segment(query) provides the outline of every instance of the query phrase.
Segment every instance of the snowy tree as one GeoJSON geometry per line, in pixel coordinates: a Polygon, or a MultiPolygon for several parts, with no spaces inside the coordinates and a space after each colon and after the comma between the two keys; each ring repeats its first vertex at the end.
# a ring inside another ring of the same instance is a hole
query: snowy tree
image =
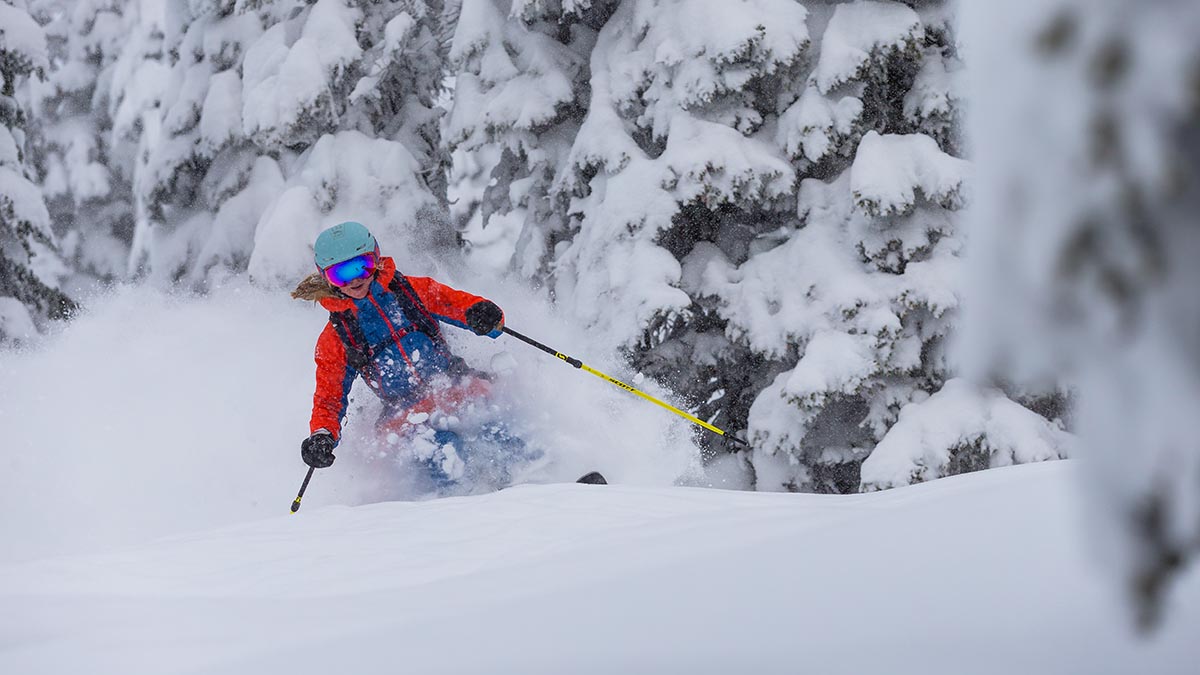
{"type": "Polygon", "coordinates": [[[553,189],[559,167],[563,166],[587,109],[587,61],[599,30],[612,14],[616,0],[582,0],[558,2],[491,0],[462,0],[449,56],[456,72],[453,103],[444,134],[446,145],[455,155],[453,178],[456,184],[454,212],[468,244],[468,257],[473,263],[502,270],[514,266],[523,276],[541,281],[547,271],[553,246],[560,239],[566,223],[562,201],[553,189]]]}
{"type": "Polygon", "coordinates": [[[1142,628],[1158,621],[1170,583],[1200,550],[1200,444],[1190,422],[1200,405],[1200,306],[1197,302],[1200,192],[1200,14],[1195,4],[1165,0],[1142,3],[1118,0],[1090,3],[1066,1],[1007,3],[1001,11],[979,5],[966,12],[977,76],[970,136],[980,159],[979,194],[972,221],[975,318],[966,325],[979,369],[987,373],[1001,371],[1013,378],[1066,377],[1078,386],[1078,428],[1094,486],[1094,508],[1109,534],[1099,557],[1112,563],[1126,582],[1142,628]]]}
{"type": "Polygon", "coordinates": [[[37,148],[35,154],[54,232],[60,239],[62,251],[76,270],[104,279],[123,277],[133,234],[133,211],[132,188],[126,162],[118,161],[107,100],[113,68],[128,31],[122,13],[125,3],[118,0],[37,0],[31,7],[48,36],[49,66],[45,79],[33,82],[32,91],[37,148]]]}
{"type": "MultiPolygon", "coordinates": [[[[491,25],[491,35],[522,45],[506,70],[480,79],[481,66],[468,62],[461,66],[452,120],[472,120],[470,98],[463,97],[463,82],[482,91],[492,104],[485,136],[448,132],[448,140],[467,139],[455,149],[492,152],[475,165],[495,167],[482,197],[489,227],[496,227],[497,214],[518,214],[498,225],[516,228],[520,234],[487,237],[487,229],[468,231],[468,241],[511,242],[511,264],[525,276],[549,279],[558,302],[618,346],[638,344],[651,322],[681,321],[691,301],[679,287],[680,263],[657,241],[683,207],[701,199],[750,205],[759,193],[786,194],[792,170],[760,144],[740,169],[704,197],[705,157],[692,151],[696,141],[738,134],[729,124],[751,127],[762,123],[750,97],[740,91],[748,79],[794,67],[807,42],[803,7],[787,1],[772,4],[784,9],[778,30],[758,27],[763,3],[597,2],[560,3],[559,12],[533,11],[555,3],[513,3],[506,18],[493,2],[464,3],[463,18],[469,10],[491,12],[492,22],[472,20],[465,25],[491,25]],[[559,94],[531,106],[534,88],[559,94]],[[691,78],[675,92],[672,84],[676,77],[691,78]],[[547,79],[556,87],[538,86],[547,79]]],[[[454,53],[469,53],[468,44],[495,45],[496,38],[473,38],[461,21],[454,53]]],[[[455,129],[480,129],[460,122],[455,129]]]]}
{"type": "Polygon", "coordinates": [[[197,284],[216,276],[245,271],[262,281],[289,281],[311,269],[311,242],[321,228],[339,220],[355,219],[370,223],[386,247],[399,253],[401,240],[419,250],[446,237],[445,217],[440,215],[444,194],[435,102],[443,76],[442,5],[438,0],[355,1],[145,0],[132,8],[135,29],[114,70],[112,102],[116,137],[137,146],[132,168],[136,221],[129,261],[130,272],[197,284]]]}
{"type": "MultiPolygon", "coordinates": [[[[961,67],[951,13],[940,3],[856,2],[832,5],[784,0],[629,0],[597,10],[596,3],[517,3],[465,2],[454,49],[460,71],[450,139],[482,217],[467,225],[466,240],[508,249],[510,265],[525,276],[548,280],[561,307],[630,355],[636,367],[680,392],[696,415],[730,429],[747,429],[759,489],[859,490],[859,466],[894,425],[905,405],[922,405],[953,375],[945,345],[958,315],[962,238],[957,223],[969,174],[960,135],[961,67]],[[490,235],[478,222],[505,213],[519,214],[500,223],[507,233],[490,235]]],[[[910,448],[904,475],[915,481],[952,473],[963,464],[922,465],[922,449],[910,448]]],[[[1066,452],[1049,429],[1054,444],[1030,455],[1058,458],[1066,452]]],[[[972,429],[967,444],[993,447],[972,429]]]]}
{"type": "Polygon", "coordinates": [[[56,250],[56,239],[51,228],[50,217],[26,153],[26,129],[29,123],[26,111],[18,98],[18,90],[32,74],[44,72],[47,66],[45,34],[30,15],[24,1],[0,3],[0,342],[25,338],[36,330],[37,323],[46,318],[62,318],[72,307],[72,302],[58,289],[67,270],[56,250]]]}

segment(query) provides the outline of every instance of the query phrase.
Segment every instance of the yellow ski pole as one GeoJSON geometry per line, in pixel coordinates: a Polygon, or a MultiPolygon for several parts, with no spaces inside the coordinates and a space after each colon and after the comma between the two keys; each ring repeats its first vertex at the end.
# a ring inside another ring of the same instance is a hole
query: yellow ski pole
{"type": "Polygon", "coordinates": [[[508,327],[504,327],[503,332],[554,356],[576,368],[581,369],[629,392],[668,410],[688,420],[693,423],[744,447],[749,447],[748,443],[711,424],[641,391],[625,383],[586,365],[579,360],[559,352],[508,327]]]}

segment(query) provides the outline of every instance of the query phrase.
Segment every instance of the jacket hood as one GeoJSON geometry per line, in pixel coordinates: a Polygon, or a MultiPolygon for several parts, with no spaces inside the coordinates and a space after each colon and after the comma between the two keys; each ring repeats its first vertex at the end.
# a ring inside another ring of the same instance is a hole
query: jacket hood
{"type": "MultiPolygon", "coordinates": [[[[290,295],[295,299],[318,302],[327,310],[331,312],[342,311],[354,308],[354,302],[334,287],[328,283],[321,272],[316,272],[303,279],[290,295]]],[[[394,260],[389,257],[379,257],[379,264],[376,274],[376,280],[386,288],[396,274],[396,268],[394,260]]]]}

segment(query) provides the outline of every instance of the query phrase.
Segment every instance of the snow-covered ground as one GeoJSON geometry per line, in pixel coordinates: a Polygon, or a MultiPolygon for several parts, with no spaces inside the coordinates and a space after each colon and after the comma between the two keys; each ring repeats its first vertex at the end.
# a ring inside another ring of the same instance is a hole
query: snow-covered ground
{"type": "MultiPolygon", "coordinates": [[[[1145,642],[1133,637],[1121,605],[1087,545],[1073,461],[1014,467],[858,496],[767,494],[679,486],[740,484],[736,472],[702,473],[686,426],[660,410],[520,344],[458,336],[473,363],[505,372],[504,403],[553,461],[528,485],[471,497],[366,504],[350,441],[333,468],[318,472],[298,516],[286,512],[304,471],[296,446],[305,433],[312,382],[311,348],[325,314],[284,296],[235,284],[202,298],[166,295],[147,288],[122,288],[93,299],[86,314],[28,352],[0,352],[0,429],[0,673],[135,673],[652,672],[1189,673],[1200,659],[1200,576],[1193,570],[1175,596],[1164,630],[1145,642]],[[603,487],[564,483],[590,468],[602,469],[617,484],[603,487]]],[[[563,325],[516,289],[492,288],[487,292],[506,308],[511,324],[621,377],[633,376],[594,353],[588,335],[563,325]]],[[[347,434],[367,432],[374,415],[369,400],[357,396],[347,434]]]]}
{"type": "Polygon", "coordinates": [[[1071,461],[988,471],[880,493],[852,496],[789,495],[680,488],[562,485],[522,486],[483,496],[315,509],[107,553],[30,562],[0,568],[0,672],[11,673],[502,673],[841,673],[1193,673],[1200,653],[1194,630],[1200,619],[1200,575],[1187,577],[1162,633],[1143,643],[1135,639],[1081,546],[1071,461]]]}

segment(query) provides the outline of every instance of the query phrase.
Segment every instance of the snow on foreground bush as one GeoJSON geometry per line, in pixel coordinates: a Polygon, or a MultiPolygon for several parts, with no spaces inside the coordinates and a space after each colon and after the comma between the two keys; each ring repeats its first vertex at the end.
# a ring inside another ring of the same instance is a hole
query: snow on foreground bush
{"type": "Polygon", "coordinates": [[[1106,533],[1099,555],[1121,575],[1143,628],[1157,622],[1173,582],[1200,552],[1200,448],[1195,421],[1200,405],[1200,227],[1200,8],[1195,2],[1106,0],[1091,3],[1026,1],[1003,4],[964,3],[966,33],[975,67],[971,129],[979,171],[972,226],[975,319],[967,325],[979,368],[1020,379],[1066,377],[1078,386],[1078,428],[1094,487],[1092,509],[1106,533]]]}
{"type": "Polygon", "coordinates": [[[862,485],[865,492],[927,481],[941,477],[989,468],[1067,458],[1072,441],[1070,435],[1046,419],[1011,401],[999,389],[982,390],[964,379],[952,379],[925,401],[911,403],[901,409],[899,419],[862,466],[862,485]]]}

